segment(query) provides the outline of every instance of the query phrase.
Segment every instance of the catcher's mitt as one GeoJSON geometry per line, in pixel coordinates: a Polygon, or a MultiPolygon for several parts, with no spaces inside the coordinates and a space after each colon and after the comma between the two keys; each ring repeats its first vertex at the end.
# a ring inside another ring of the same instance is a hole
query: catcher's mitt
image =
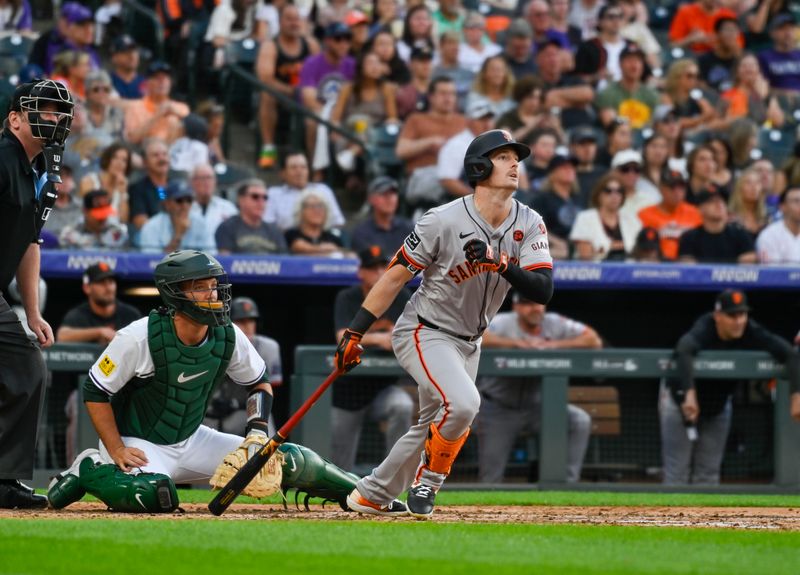
{"type": "MultiPolygon", "coordinates": [[[[247,436],[241,445],[234,451],[228,454],[218,466],[210,480],[210,485],[215,489],[221,489],[244,465],[250,457],[262,448],[268,441],[266,434],[257,430],[252,430],[247,436]]],[[[281,490],[283,454],[277,450],[274,454],[242,492],[245,495],[256,498],[264,498],[281,490]]]]}

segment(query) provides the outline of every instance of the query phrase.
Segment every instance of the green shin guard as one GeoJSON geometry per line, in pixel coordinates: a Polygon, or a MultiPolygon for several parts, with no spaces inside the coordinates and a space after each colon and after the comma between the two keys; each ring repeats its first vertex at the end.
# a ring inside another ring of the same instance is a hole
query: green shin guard
{"type": "Polygon", "coordinates": [[[166,513],[171,512],[178,508],[179,501],[174,483],[167,475],[155,473],[142,473],[135,475],[127,474],[113,464],[98,464],[87,458],[80,464],[80,474],[81,486],[90,494],[98,498],[112,510],[122,512],[166,513]]]}
{"type": "Polygon", "coordinates": [[[359,477],[343,470],[322,457],[312,450],[303,446],[291,443],[284,443],[278,448],[284,454],[284,462],[282,466],[282,489],[285,495],[291,488],[296,490],[295,500],[296,504],[301,493],[305,494],[303,503],[308,510],[308,502],[311,497],[318,497],[323,499],[337,502],[344,510],[348,510],[346,503],[347,495],[354,489],[359,477]]]}

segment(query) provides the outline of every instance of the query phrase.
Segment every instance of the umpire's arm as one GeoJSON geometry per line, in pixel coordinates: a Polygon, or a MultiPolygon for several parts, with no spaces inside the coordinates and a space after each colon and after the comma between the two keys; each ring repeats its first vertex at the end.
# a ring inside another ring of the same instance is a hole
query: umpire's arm
{"type": "Polygon", "coordinates": [[[54,343],[54,338],[51,326],[42,318],[39,308],[39,301],[40,249],[38,243],[31,242],[28,246],[18,266],[16,275],[22,301],[26,314],[29,327],[37,337],[39,342],[42,346],[47,347],[54,343]]]}

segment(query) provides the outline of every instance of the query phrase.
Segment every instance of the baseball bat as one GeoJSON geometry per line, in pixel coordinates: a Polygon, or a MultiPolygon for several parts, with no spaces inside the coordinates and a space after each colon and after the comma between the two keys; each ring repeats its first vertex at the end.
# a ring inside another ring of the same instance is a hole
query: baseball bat
{"type": "Polygon", "coordinates": [[[220,491],[208,505],[209,510],[216,516],[221,515],[241,492],[252,480],[284,441],[292,430],[325,391],[339,376],[342,372],[335,368],[321,384],[264,446],[261,450],[251,457],[220,491]]]}

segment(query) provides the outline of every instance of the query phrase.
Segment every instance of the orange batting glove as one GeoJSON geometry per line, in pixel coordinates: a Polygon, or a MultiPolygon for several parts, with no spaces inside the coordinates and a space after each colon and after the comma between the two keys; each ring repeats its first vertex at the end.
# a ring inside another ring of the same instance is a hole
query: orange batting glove
{"type": "Polygon", "coordinates": [[[360,355],[365,351],[360,344],[363,334],[354,331],[350,329],[346,329],[337,347],[334,359],[337,369],[343,373],[349,371],[361,363],[360,355]]]}

